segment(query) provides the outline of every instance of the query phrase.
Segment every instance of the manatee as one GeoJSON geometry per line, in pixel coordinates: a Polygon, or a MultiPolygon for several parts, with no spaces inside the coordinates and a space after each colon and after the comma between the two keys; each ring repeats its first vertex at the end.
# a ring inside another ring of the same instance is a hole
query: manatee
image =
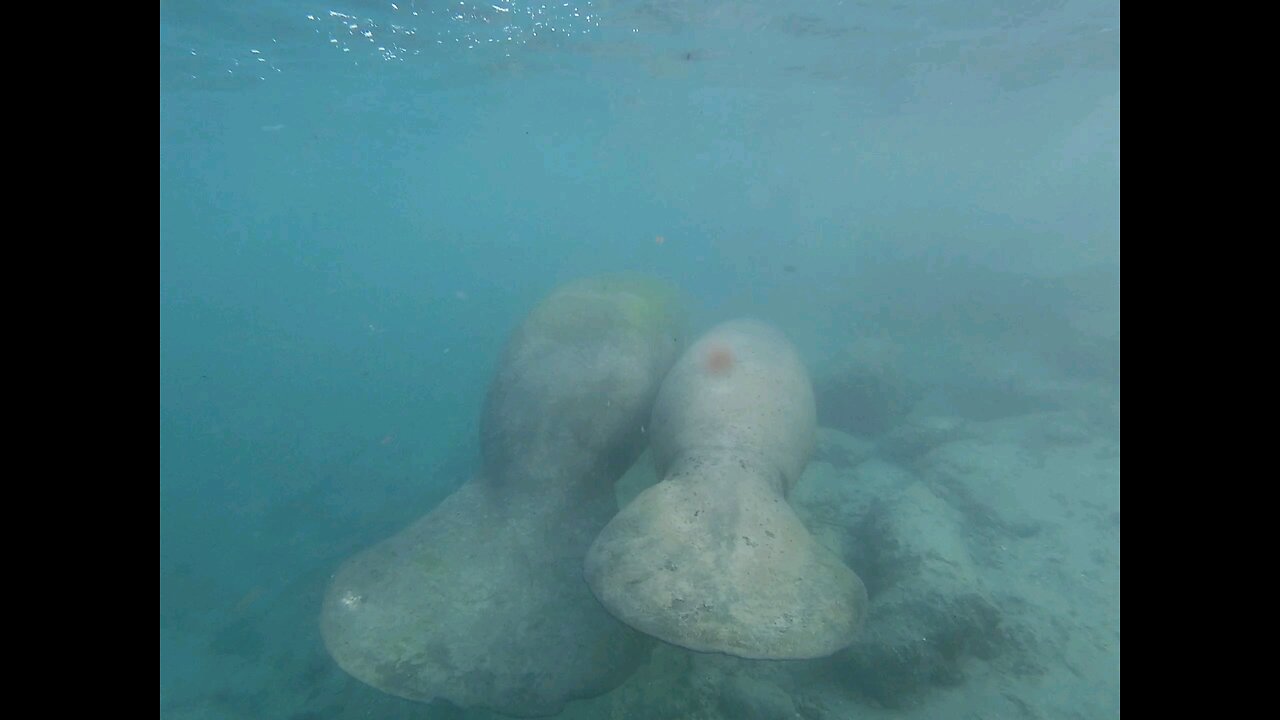
{"type": "Polygon", "coordinates": [[[593,593],[614,616],[650,636],[690,649],[756,659],[798,659],[828,656],[853,642],[867,612],[867,595],[862,581],[838,557],[815,541],[785,499],[807,464],[815,444],[815,402],[810,380],[795,349],[777,329],[753,320],[737,320],[716,327],[685,351],[662,384],[649,425],[652,458],[661,481],[642,492],[606,525],[587,552],[583,571],[593,593]]]}
{"type": "Polygon", "coordinates": [[[582,562],[589,544],[617,510],[612,486],[644,449],[646,423],[662,378],[681,352],[680,321],[674,294],[664,286],[639,279],[610,277],[576,281],[556,291],[538,305],[511,336],[485,401],[481,422],[481,470],[433,510],[396,535],[352,557],[337,570],[324,598],[320,622],[325,646],[338,665],[358,679],[387,693],[424,702],[440,697],[462,707],[482,707],[518,717],[559,713],[567,701],[603,694],[625,679],[651,646],[651,641],[613,618],[597,602],[581,577],[582,562]]]}

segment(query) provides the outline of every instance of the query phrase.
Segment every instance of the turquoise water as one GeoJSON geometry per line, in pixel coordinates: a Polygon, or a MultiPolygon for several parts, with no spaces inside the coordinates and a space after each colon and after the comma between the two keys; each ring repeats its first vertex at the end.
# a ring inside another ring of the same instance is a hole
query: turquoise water
{"type": "MultiPolygon", "coordinates": [[[[604,272],[633,271],[669,281],[685,294],[693,331],[746,314],[785,330],[819,383],[819,417],[825,427],[836,422],[822,406],[823,383],[866,338],[891,341],[894,371],[912,384],[915,413],[987,424],[1049,412],[1069,414],[1089,438],[1115,447],[1114,470],[1098,491],[1114,501],[1115,542],[1065,516],[1041,521],[1110,554],[1098,571],[1116,583],[1092,601],[1115,612],[1115,653],[1084,659],[1098,717],[1119,714],[1118,625],[1120,134],[1119,5],[1113,2],[586,2],[272,2],[217,4],[186,1],[160,3],[160,677],[162,717],[442,717],[485,712],[393,700],[343,675],[320,647],[314,621],[326,580],[342,560],[424,514],[476,472],[481,405],[509,333],[539,299],[568,280],[604,272]]],[[[699,699],[697,655],[671,680],[689,692],[666,707],[622,702],[633,717],[732,717],[738,704],[699,699]]],[[[986,718],[986,692],[921,688],[911,707],[961,709],[986,718]]],[[[866,695],[840,695],[806,717],[850,717],[866,695]]],[[[903,419],[890,417],[878,426],[841,426],[849,436],[876,438],[903,419]]],[[[570,706],[587,718],[598,706],[570,706]]]]}

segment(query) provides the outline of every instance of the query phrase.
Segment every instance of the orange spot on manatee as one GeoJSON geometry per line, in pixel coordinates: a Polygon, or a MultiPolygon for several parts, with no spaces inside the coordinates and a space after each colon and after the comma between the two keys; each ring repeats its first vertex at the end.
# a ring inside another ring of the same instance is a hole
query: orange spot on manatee
{"type": "Polygon", "coordinates": [[[660,235],[657,235],[654,240],[655,244],[659,245],[663,245],[666,241],[664,236],[660,235]]]}
{"type": "Polygon", "coordinates": [[[704,364],[706,369],[709,374],[719,376],[727,375],[732,370],[735,363],[735,358],[731,349],[724,346],[713,346],[708,350],[704,359],[704,364]]]}

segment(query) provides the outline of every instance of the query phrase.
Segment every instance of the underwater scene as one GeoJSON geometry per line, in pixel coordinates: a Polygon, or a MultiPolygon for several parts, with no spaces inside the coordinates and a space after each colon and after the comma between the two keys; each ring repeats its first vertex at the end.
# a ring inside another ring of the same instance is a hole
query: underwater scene
{"type": "Polygon", "coordinates": [[[262,0],[238,3],[160,2],[160,717],[164,720],[860,720],[1094,720],[1120,716],[1120,11],[1118,1],[525,0],[262,0]]]}

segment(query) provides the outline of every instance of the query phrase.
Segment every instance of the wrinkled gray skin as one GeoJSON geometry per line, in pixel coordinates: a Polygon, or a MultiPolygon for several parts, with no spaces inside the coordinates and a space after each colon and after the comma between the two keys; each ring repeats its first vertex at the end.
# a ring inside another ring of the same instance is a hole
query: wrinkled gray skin
{"type": "Polygon", "coordinates": [[[653,459],[661,481],[643,492],[605,527],[589,551],[583,567],[591,589],[612,614],[640,631],[688,649],[762,659],[797,659],[827,656],[852,642],[866,614],[867,596],[861,580],[832,553],[816,543],[785,500],[807,463],[815,443],[815,405],[809,378],[796,352],[780,332],[758,322],[739,320],[716,327],[687,351],[664,380],[650,426],[653,459]]]}
{"type": "Polygon", "coordinates": [[[520,717],[555,714],[570,700],[605,693],[626,678],[647,649],[650,641],[609,616],[589,592],[580,573],[587,546],[617,509],[612,486],[644,447],[643,429],[661,380],[679,352],[679,321],[669,291],[638,280],[609,278],[576,282],[555,292],[538,307],[511,338],[488,396],[482,420],[483,471],[411,527],[348,560],[336,573],[324,600],[320,628],[330,654],[348,673],[388,693],[416,700],[443,698],[463,707],[484,707],[520,717]]]}

